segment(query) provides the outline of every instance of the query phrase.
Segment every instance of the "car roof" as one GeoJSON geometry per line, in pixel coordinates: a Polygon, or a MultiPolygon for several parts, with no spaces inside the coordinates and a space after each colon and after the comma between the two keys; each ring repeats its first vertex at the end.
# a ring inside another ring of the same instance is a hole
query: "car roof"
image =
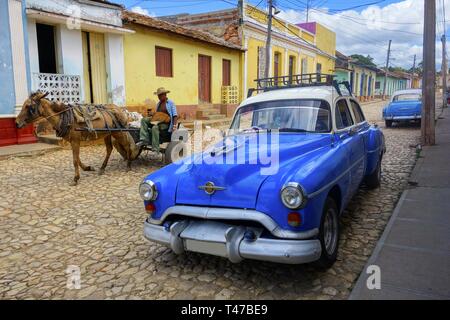
{"type": "Polygon", "coordinates": [[[340,96],[336,89],[332,86],[307,86],[309,87],[291,88],[272,90],[270,90],[256,95],[244,100],[241,105],[242,106],[260,102],[279,100],[304,99],[318,99],[325,100],[331,104],[333,103],[334,98],[340,96]]]}
{"type": "Polygon", "coordinates": [[[422,89],[405,89],[403,90],[399,90],[394,92],[393,95],[393,96],[401,94],[420,94],[422,93],[422,89]]]}

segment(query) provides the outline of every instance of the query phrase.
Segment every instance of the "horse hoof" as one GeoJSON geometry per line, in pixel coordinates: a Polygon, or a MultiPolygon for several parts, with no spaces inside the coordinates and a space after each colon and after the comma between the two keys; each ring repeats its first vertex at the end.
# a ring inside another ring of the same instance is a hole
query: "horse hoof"
{"type": "Polygon", "coordinates": [[[69,185],[73,187],[76,186],[77,186],[78,182],[76,181],[72,181],[69,185]]]}
{"type": "Polygon", "coordinates": [[[95,171],[95,168],[91,166],[88,166],[86,171],[95,171]]]}
{"type": "Polygon", "coordinates": [[[104,169],[100,169],[98,173],[98,175],[102,175],[106,172],[105,171],[104,169]]]}

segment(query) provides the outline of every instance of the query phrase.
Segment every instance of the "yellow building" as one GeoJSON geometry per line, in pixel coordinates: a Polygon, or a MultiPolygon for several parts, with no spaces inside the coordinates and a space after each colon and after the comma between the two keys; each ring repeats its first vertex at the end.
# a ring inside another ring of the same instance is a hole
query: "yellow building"
{"type": "Polygon", "coordinates": [[[198,118],[203,119],[213,118],[217,119],[229,115],[227,111],[239,102],[241,51],[240,46],[229,43],[208,33],[186,28],[146,16],[130,12],[124,10],[123,17],[125,26],[135,32],[124,36],[125,79],[126,87],[126,105],[130,108],[143,109],[154,108],[157,98],[153,93],[159,87],[164,87],[171,91],[168,97],[175,102],[179,114],[182,119],[198,118]]]}
{"type": "MultiPolygon", "coordinates": [[[[275,17],[273,21],[271,47],[271,53],[269,73],[269,77],[283,76],[295,74],[313,73],[316,72],[317,55],[318,51],[313,42],[307,40],[314,41],[314,35],[306,30],[302,29],[295,25],[281,20],[275,17]]],[[[244,71],[243,78],[244,86],[243,91],[245,92],[250,88],[255,87],[255,79],[264,77],[264,61],[268,19],[267,12],[246,4],[243,11],[243,17],[242,38],[243,46],[246,50],[244,54],[244,71]]]]}
{"type": "Polygon", "coordinates": [[[316,22],[300,24],[298,26],[303,29],[308,25],[313,26],[312,31],[315,36],[315,44],[318,50],[317,55],[317,61],[316,72],[320,73],[333,74],[335,70],[335,63],[336,59],[335,55],[336,49],[336,34],[331,30],[316,22]]]}
{"type": "MultiPolygon", "coordinates": [[[[200,30],[207,31],[231,43],[240,44],[245,51],[242,55],[241,77],[242,81],[241,95],[245,96],[247,90],[256,86],[255,79],[263,77],[264,73],[264,62],[267,31],[268,13],[254,6],[244,3],[242,10],[238,8],[197,14],[185,14],[163,17],[161,18],[180,25],[192,27],[200,30]]],[[[289,23],[280,19],[275,16],[273,20],[270,67],[269,76],[283,76],[291,74],[314,73],[334,73],[336,38],[335,33],[317,23],[313,23],[314,27],[311,31],[306,27],[289,23]]]]}

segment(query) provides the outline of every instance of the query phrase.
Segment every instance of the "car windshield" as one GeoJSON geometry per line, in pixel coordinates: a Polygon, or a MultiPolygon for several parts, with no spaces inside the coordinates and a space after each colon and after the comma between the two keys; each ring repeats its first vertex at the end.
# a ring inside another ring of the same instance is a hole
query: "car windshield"
{"type": "Polygon", "coordinates": [[[421,95],[419,94],[414,93],[410,93],[408,94],[401,94],[394,96],[393,100],[394,102],[399,101],[416,101],[421,100],[421,95]]]}
{"type": "Polygon", "coordinates": [[[331,131],[331,113],[329,104],[325,101],[321,100],[303,99],[297,99],[293,100],[283,100],[262,102],[249,105],[240,108],[234,118],[231,129],[239,131],[278,130],[281,132],[308,132],[325,133],[331,131]]]}

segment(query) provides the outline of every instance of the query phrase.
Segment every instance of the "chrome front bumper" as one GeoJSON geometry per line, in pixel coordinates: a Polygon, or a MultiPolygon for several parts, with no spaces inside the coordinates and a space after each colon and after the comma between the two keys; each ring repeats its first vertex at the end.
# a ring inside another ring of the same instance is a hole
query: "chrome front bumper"
{"type": "Polygon", "coordinates": [[[171,224],[159,225],[152,224],[146,221],[144,228],[144,235],[147,239],[169,247],[178,255],[186,251],[197,252],[219,256],[227,258],[233,263],[237,263],[245,259],[250,259],[268,261],[289,264],[298,264],[311,262],[319,259],[321,254],[321,246],[319,240],[299,240],[268,238],[261,237],[261,229],[232,225],[216,221],[200,220],[181,220],[171,224]]]}

